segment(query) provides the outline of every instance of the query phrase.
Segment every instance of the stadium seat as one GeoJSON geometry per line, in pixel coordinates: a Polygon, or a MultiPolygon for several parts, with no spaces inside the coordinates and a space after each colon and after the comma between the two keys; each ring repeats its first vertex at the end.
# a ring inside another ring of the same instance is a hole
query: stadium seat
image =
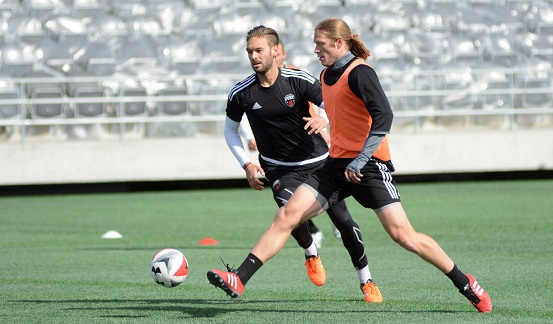
{"type": "Polygon", "coordinates": [[[366,45],[371,52],[374,62],[375,67],[380,64],[395,66],[399,66],[404,64],[403,57],[398,46],[392,39],[385,37],[371,37],[366,43],[366,45]]]}
{"type": "MultiPolygon", "coordinates": [[[[188,94],[186,83],[177,80],[174,82],[160,82],[159,86],[162,89],[158,91],[156,101],[157,105],[156,110],[156,115],[161,116],[170,117],[189,116],[195,113],[197,102],[189,102],[183,99],[175,98],[185,96],[188,94]]],[[[182,120],[176,120],[173,122],[151,122],[146,125],[146,132],[145,136],[152,137],[191,137],[195,135],[196,131],[196,126],[193,122],[182,120]]]]}
{"type": "Polygon", "coordinates": [[[305,6],[304,11],[307,15],[312,21],[317,22],[326,18],[331,17],[339,17],[343,16],[346,12],[344,4],[341,0],[318,0],[320,1],[315,1],[305,6]]]}
{"type": "Polygon", "coordinates": [[[117,71],[129,70],[132,71],[137,72],[143,69],[154,67],[160,65],[159,58],[155,41],[152,37],[147,37],[145,36],[130,40],[122,45],[121,50],[120,62],[116,67],[117,71]]]}
{"type": "Polygon", "coordinates": [[[513,108],[513,100],[512,95],[506,92],[494,93],[496,91],[500,91],[503,89],[509,89],[512,85],[512,81],[509,76],[504,73],[500,72],[488,72],[486,78],[482,80],[484,92],[485,91],[490,93],[485,95],[485,99],[481,102],[483,103],[482,109],[487,110],[496,109],[513,108]]]}
{"type": "MultiPolygon", "coordinates": [[[[88,78],[92,79],[94,75],[86,72],[68,73],[68,77],[76,79],[66,84],[67,96],[75,98],[95,98],[102,99],[104,98],[105,90],[103,86],[96,81],[86,80],[88,78]]],[[[88,103],[76,103],[74,110],[74,118],[85,117],[96,117],[105,115],[106,109],[106,104],[102,102],[92,102],[88,103]]]]}
{"type": "Polygon", "coordinates": [[[445,52],[446,52],[448,34],[436,33],[425,33],[419,30],[414,30],[407,33],[405,44],[402,49],[406,58],[416,65],[420,65],[421,69],[430,70],[435,66],[440,66],[445,62],[446,58],[445,52]]]}
{"type": "Polygon", "coordinates": [[[84,18],[88,18],[106,14],[113,11],[112,10],[113,5],[111,1],[103,0],[72,0],[73,4],[71,8],[71,15],[74,17],[84,18]]]}
{"type": "Polygon", "coordinates": [[[234,1],[226,0],[191,0],[192,6],[194,10],[198,16],[204,18],[208,18],[218,13],[221,9],[225,8],[230,5],[232,5],[234,1]]]}
{"type": "Polygon", "coordinates": [[[455,12],[457,8],[458,0],[431,0],[426,7],[436,10],[443,13],[451,13],[455,12]]]}
{"type": "Polygon", "coordinates": [[[52,15],[55,11],[64,11],[66,8],[66,4],[64,1],[54,0],[22,0],[22,6],[28,9],[31,16],[36,17],[41,20],[47,17],[52,15]]]}
{"type": "MultiPolygon", "coordinates": [[[[29,117],[33,120],[66,118],[66,103],[62,103],[66,93],[63,89],[63,85],[52,81],[52,75],[44,72],[32,72],[22,76],[26,79],[25,88],[25,94],[29,99],[44,100],[52,100],[52,102],[34,103],[28,105],[29,113],[29,117]]],[[[32,126],[27,128],[29,135],[39,135],[47,132],[50,138],[56,135],[60,134],[61,127],[55,123],[48,126],[32,126]]]]}
{"type": "Polygon", "coordinates": [[[136,87],[134,88],[122,88],[119,94],[122,98],[127,98],[131,99],[122,103],[122,107],[116,108],[117,115],[122,116],[138,116],[147,114],[147,109],[145,100],[143,99],[147,94],[145,88],[141,87],[136,87]],[[131,97],[142,97],[134,101],[131,97]]]}
{"type": "Polygon", "coordinates": [[[113,12],[123,19],[126,20],[136,16],[141,16],[147,14],[149,10],[148,6],[148,1],[134,0],[120,0],[113,2],[113,12]]]}
{"type": "Polygon", "coordinates": [[[115,68],[118,62],[115,52],[115,49],[110,45],[103,42],[89,42],[73,54],[73,59],[78,68],[79,71],[86,71],[98,75],[111,75],[115,72],[115,68]]]}
{"type": "Polygon", "coordinates": [[[493,34],[489,34],[486,36],[479,39],[483,45],[483,54],[484,58],[493,63],[505,67],[514,67],[517,63],[521,61],[522,54],[516,50],[516,46],[513,44],[514,40],[509,37],[500,35],[493,34]]]}
{"type": "MultiPolygon", "coordinates": [[[[147,93],[146,88],[139,84],[130,84],[128,85],[121,85],[118,92],[114,95],[122,101],[115,102],[113,108],[116,117],[144,117],[149,115],[149,111],[146,102],[147,93]]],[[[110,130],[113,133],[127,136],[129,135],[140,138],[144,133],[144,121],[136,122],[121,124],[112,124],[110,130]]]]}
{"type": "Polygon", "coordinates": [[[40,55],[40,59],[38,61],[55,70],[62,74],[71,72],[75,70],[75,63],[73,55],[76,52],[86,44],[82,41],[80,42],[75,39],[69,39],[57,42],[48,39],[40,44],[35,51],[40,55]]]}
{"type": "Polygon", "coordinates": [[[5,100],[19,99],[19,93],[17,89],[0,89],[0,119],[9,119],[21,116],[20,115],[20,106],[15,103],[3,103],[4,99],[5,100]]]}
{"type": "Polygon", "coordinates": [[[9,42],[21,42],[28,45],[36,45],[48,37],[42,26],[42,22],[38,18],[31,16],[23,9],[20,6],[17,11],[10,15],[7,21],[6,32],[9,42]]]}
{"type": "Polygon", "coordinates": [[[412,28],[417,28],[417,29],[425,32],[442,33],[450,32],[448,21],[444,13],[438,10],[428,8],[424,8],[410,13],[412,28]]]}
{"type": "Polygon", "coordinates": [[[374,13],[372,17],[373,23],[371,27],[371,31],[377,35],[389,37],[393,37],[399,35],[405,35],[409,31],[410,23],[409,18],[403,15],[398,15],[398,12],[389,11],[379,11],[381,12],[374,13]]]}
{"type": "MultiPolygon", "coordinates": [[[[191,110],[189,109],[190,103],[183,101],[163,101],[158,103],[159,109],[159,115],[172,115],[191,114],[191,110]]],[[[174,86],[160,90],[158,94],[161,97],[165,96],[169,97],[174,96],[184,96],[188,94],[185,86],[178,87],[174,86]]]]}
{"type": "Polygon", "coordinates": [[[522,84],[523,89],[525,90],[521,97],[521,108],[549,108],[553,107],[553,83],[550,78],[548,79],[539,79],[535,78],[533,79],[525,80],[522,84]]]}
{"type": "Polygon", "coordinates": [[[4,43],[0,48],[1,65],[3,73],[13,77],[20,77],[24,75],[33,71],[34,62],[35,62],[33,55],[17,44],[4,43]]]}
{"type": "MultiPolygon", "coordinates": [[[[456,113],[473,110],[475,106],[475,98],[473,95],[474,78],[469,69],[461,69],[457,70],[448,70],[447,74],[443,75],[443,90],[448,91],[445,95],[438,99],[439,105],[435,108],[456,113]]],[[[442,116],[437,118],[437,123],[443,126],[459,126],[465,124],[466,120],[465,116],[461,115],[459,116],[442,116]]]]}
{"type": "Polygon", "coordinates": [[[149,14],[144,14],[142,15],[137,15],[129,17],[126,21],[131,35],[131,37],[141,37],[145,36],[160,37],[167,34],[164,29],[162,24],[158,16],[153,15],[149,14]]]}
{"type": "Polygon", "coordinates": [[[451,31],[454,33],[468,35],[487,35],[490,31],[490,29],[486,19],[485,12],[480,9],[471,8],[466,2],[459,2],[456,11],[449,16],[451,31]]]}
{"type": "Polygon", "coordinates": [[[87,27],[83,20],[72,16],[67,14],[58,14],[48,18],[43,24],[44,30],[48,33],[50,38],[61,41],[83,42],[87,40],[87,27]]]}
{"type": "MultiPolygon", "coordinates": [[[[67,75],[70,81],[66,85],[67,97],[77,99],[97,99],[97,101],[85,102],[78,102],[72,105],[68,111],[67,117],[72,117],[76,119],[84,118],[109,117],[108,108],[108,104],[103,101],[109,91],[96,80],[94,75],[88,72],[72,72],[67,75]]],[[[101,124],[97,123],[85,123],[81,124],[76,124],[68,125],[67,130],[69,138],[82,140],[85,139],[95,139],[99,138],[106,133],[101,124]]]]}
{"type": "MultiPolygon", "coordinates": [[[[8,101],[20,99],[20,88],[16,85],[8,83],[3,83],[5,84],[0,84],[0,120],[17,120],[26,116],[22,116],[22,109],[23,105],[16,103],[9,103],[8,101]]],[[[19,129],[19,126],[13,125],[7,125],[5,126],[0,126],[0,141],[9,140],[15,134],[17,129],[19,129]]],[[[6,79],[10,77],[3,75],[2,74],[1,79],[6,79]]]]}
{"type": "Polygon", "coordinates": [[[518,43],[521,52],[530,58],[540,59],[553,65],[553,36],[549,37],[539,37],[537,34],[529,33],[528,34],[519,36],[521,40],[518,43]]]}
{"type": "Polygon", "coordinates": [[[169,71],[176,72],[179,74],[193,74],[197,71],[203,52],[201,46],[200,41],[194,38],[178,36],[173,36],[168,38],[166,42],[160,46],[160,59],[162,63],[169,71]]]}
{"type": "Polygon", "coordinates": [[[128,24],[121,18],[111,14],[99,14],[94,16],[90,17],[90,22],[88,27],[89,41],[92,42],[101,42],[117,47],[128,40],[129,36],[128,24]]]}
{"type": "Polygon", "coordinates": [[[247,15],[255,17],[259,16],[264,14],[265,8],[263,4],[263,3],[256,1],[236,1],[233,6],[237,13],[241,16],[245,16],[247,15]]]}
{"type": "Polygon", "coordinates": [[[447,60],[448,62],[452,62],[458,66],[465,66],[470,67],[480,63],[483,61],[483,55],[481,47],[478,46],[479,42],[475,41],[472,37],[464,35],[451,35],[445,40],[446,44],[446,47],[449,57],[447,60]]]}
{"type": "MultiPolygon", "coordinates": [[[[531,77],[521,82],[522,89],[524,89],[523,93],[519,96],[517,96],[517,107],[520,107],[521,111],[525,109],[540,108],[553,108],[553,83],[550,78],[539,78],[531,77]]],[[[550,126],[553,119],[551,115],[531,114],[523,113],[515,116],[515,121],[517,125],[524,127],[533,127],[544,123],[550,126]]]]}
{"type": "MultiPolygon", "coordinates": [[[[43,72],[34,72],[24,75],[25,78],[32,79],[47,79],[43,81],[30,80],[25,85],[25,89],[27,97],[33,99],[62,99],[64,96],[64,92],[58,83],[46,81],[53,76],[43,72]]],[[[35,119],[40,118],[50,118],[55,117],[60,118],[65,116],[65,104],[59,103],[36,103],[30,105],[31,118],[35,119]]]]}

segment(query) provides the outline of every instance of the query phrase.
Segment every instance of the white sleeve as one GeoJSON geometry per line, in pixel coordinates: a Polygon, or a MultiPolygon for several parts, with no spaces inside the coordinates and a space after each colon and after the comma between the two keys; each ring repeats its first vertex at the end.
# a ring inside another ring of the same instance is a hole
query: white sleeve
{"type": "Polygon", "coordinates": [[[249,121],[246,115],[244,115],[241,121],[239,126],[239,130],[242,135],[245,139],[247,141],[248,141],[254,138],[254,136],[250,126],[249,121]]]}
{"type": "Polygon", "coordinates": [[[239,123],[232,120],[227,116],[225,122],[224,130],[224,134],[227,145],[239,163],[241,167],[247,162],[250,162],[250,160],[246,153],[243,146],[242,141],[238,132],[239,127],[239,123]]]}

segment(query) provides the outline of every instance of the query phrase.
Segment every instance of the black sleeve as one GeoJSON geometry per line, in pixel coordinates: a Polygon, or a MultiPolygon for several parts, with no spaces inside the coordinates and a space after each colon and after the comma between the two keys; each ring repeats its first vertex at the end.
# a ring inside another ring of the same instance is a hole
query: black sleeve
{"type": "Polygon", "coordinates": [[[235,94],[233,97],[228,99],[227,102],[226,115],[232,120],[236,122],[240,122],[244,113],[244,111],[242,107],[239,102],[239,94],[235,94]]]}
{"type": "Polygon", "coordinates": [[[322,89],[321,84],[316,79],[315,82],[311,84],[311,83],[306,82],[308,85],[308,92],[307,90],[308,96],[307,100],[318,106],[320,106],[322,102],[322,89]]]}
{"type": "Polygon", "coordinates": [[[393,118],[393,112],[375,71],[369,65],[360,65],[354,68],[353,68],[349,75],[348,84],[352,92],[357,96],[361,98],[372,118],[371,133],[378,134],[388,134],[391,129],[393,118]]]}

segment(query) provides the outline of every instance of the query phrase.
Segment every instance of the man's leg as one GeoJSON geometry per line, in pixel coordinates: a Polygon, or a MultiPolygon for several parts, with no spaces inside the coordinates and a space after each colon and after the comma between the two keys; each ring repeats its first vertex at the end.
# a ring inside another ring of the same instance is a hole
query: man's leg
{"type": "Polygon", "coordinates": [[[245,285],[249,280],[261,266],[280,251],[289,237],[292,231],[297,225],[322,212],[321,204],[316,199],[312,192],[304,186],[300,186],[285,206],[279,209],[273,222],[261,237],[248,256],[247,256],[238,269],[234,270],[227,267],[227,272],[215,269],[208,271],[207,277],[211,284],[224,290],[232,298],[241,297],[245,285]]]}
{"type": "Polygon", "coordinates": [[[323,286],[326,282],[326,272],[322,264],[318,251],[318,247],[315,243],[315,239],[310,232],[310,226],[308,221],[301,223],[292,230],[291,234],[300,246],[303,248],[305,257],[305,265],[309,279],[317,286],[323,286]]]}
{"type": "Polygon", "coordinates": [[[400,202],[389,205],[377,213],[378,217],[384,228],[393,240],[407,250],[415,253],[425,260],[433,265],[445,274],[453,268],[454,263],[437,242],[425,234],[416,232],[413,228],[400,202]]]}
{"type": "Polygon", "coordinates": [[[383,297],[375,283],[373,281],[369,267],[361,232],[358,225],[353,219],[344,200],[342,200],[328,209],[327,212],[336,228],[342,233],[341,238],[344,246],[347,250],[350,256],[353,265],[357,272],[360,283],[360,287],[364,295],[367,302],[379,303],[383,301],[383,297]]]}
{"type": "Polygon", "coordinates": [[[322,246],[322,242],[324,238],[324,235],[322,231],[318,228],[314,222],[311,219],[306,222],[309,224],[309,229],[315,245],[319,248],[322,246]]]}
{"type": "Polygon", "coordinates": [[[303,186],[299,186],[296,190],[291,198],[285,206],[279,209],[272,223],[254,247],[251,253],[255,255],[264,263],[278,253],[285,244],[291,232],[299,223],[304,222],[316,215],[322,213],[322,207],[310,190],[303,186]]]}
{"type": "Polygon", "coordinates": [[[397,202],[389,205],[377,210],[377,214],[383,226],[392,239],[407,250],[415,253],[447,275],[459,290],[473,305],[479,312],[491,312],[492,308],[491,298],[471,275],[465,275],[445,252],[437,242],[427,235],[415,231],[409,221],[401,203],[397,202]]]}

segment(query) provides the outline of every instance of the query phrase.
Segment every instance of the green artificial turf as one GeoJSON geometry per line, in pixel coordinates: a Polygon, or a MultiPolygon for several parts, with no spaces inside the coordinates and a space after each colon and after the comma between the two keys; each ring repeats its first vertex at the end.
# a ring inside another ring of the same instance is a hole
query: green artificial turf
{"type": "Polygon", "coordinates": [[[301,249],[290,239],[285,248],[251,279],[242,298],[233,300],[207,282],[206,273],[210,268],[223,268],[221,256],[226,263],[238,266],[273,219],[276,209],[269,188],[261,192],[244,189],[7,197],[0,197],[0,323],[370,323],[545,323],[553,321],[553,180],[537,181],[463,182],[399,185],[403,204],[415,229],[433,237],[465,272],[473,274],[491,295],[495,307],[491,314],[479,314],[456,290],[447,277],[415,255],[405,251],[389,239],[372,211],[363,209],[354,200],[347,200],[351,211],[362,230],[371,271],[385,299],[383,304],[368,304],[363,301],[356,274],[341,241],[333,237],[330,221],[325,213],[314,220],[326,235],[320,253],[328,275],[326,286],[316,287],[307,278],[301,249]],[[167,247],[180,249],[190,262],[189,276],[181,286],[169,289],[155,284],[149,273],[149,260],[156,251],[167,247]],[[122,239],[102,239],[101,235],[112,229],[124,235],[122,239]],[[215,246],[199,246],[198,241],[210,236],[220,243],[215,246]]]}

